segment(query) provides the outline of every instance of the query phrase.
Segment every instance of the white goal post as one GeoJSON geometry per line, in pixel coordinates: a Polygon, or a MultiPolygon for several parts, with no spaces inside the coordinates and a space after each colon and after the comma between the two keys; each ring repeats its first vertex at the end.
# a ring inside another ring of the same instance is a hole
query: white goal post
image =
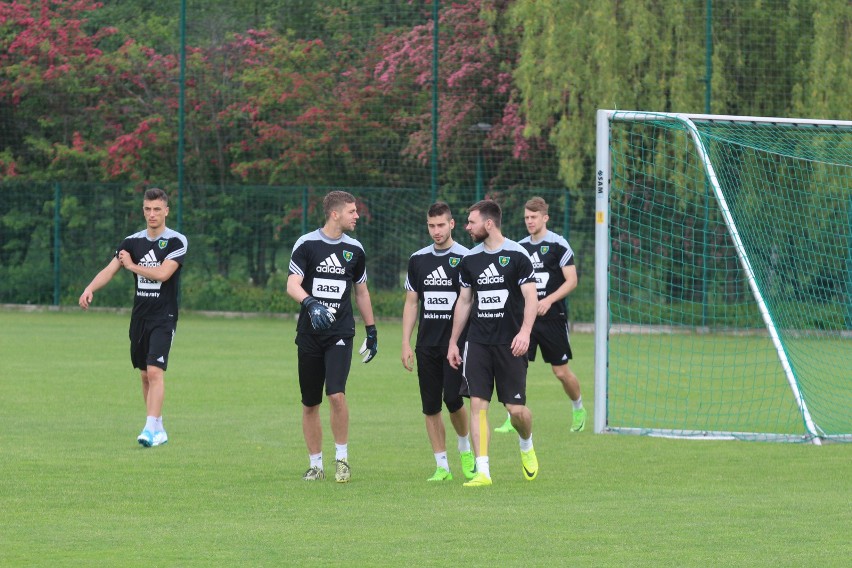
{"type": "Polygon", "coordinates": [[[602,110],[597,111],[596,161],[595,302],[595,431],[706,439],[748,439],[793,441],[852,440],[852,246],[852,121],[843,121],[602,110]]]}

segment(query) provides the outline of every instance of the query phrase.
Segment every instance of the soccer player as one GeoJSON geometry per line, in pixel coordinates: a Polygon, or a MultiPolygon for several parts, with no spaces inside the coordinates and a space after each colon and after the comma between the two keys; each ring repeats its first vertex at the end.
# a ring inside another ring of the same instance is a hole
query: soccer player
{"type": "MultiPolygon", "coordinates": [[[[561,236],[547,229],[548,215],[548,205],[542,197],[533,197],[525,203],[524,221],[529,235],[519,242],[529,253],[535,270],[538,295],[537,317],[533,329],[528,357],[530,361],[535,361],[536,351],[540,347],[544,361],[551,364],[553,373],[561,383],[573,406],[571,432],[584,431],[587,413],[583,405],[579,381],[568,365],[573,356],[569,341],[567,315],[564,298],[576,288],[578,280],[573,251],[567,241],[561,236]]],[[[506,423],[494,430],[500,433],[513,431],[510,421],[507,417],[506,423]]]]}
{"type": "Polygon", "coordinates": [[[477,245],[461,260],[459,272],[460,291],[454,313],[453,326],[448,348],[448,360],[455,369],[463,364],[463,374],[471,400],[471,431],[476,459],[476,475],[464,487],[492,486],[487,449],[490,433],[487,417],[487,411],[495,386],[498,399],[507,409],[513,426],[518,433],[524,479],[531,481],[538,476],[538,463],[532,441],[532,415],[526,404],[527,355],[537,308],[537,298],[534,269],[526,250],[517,243],[504,237],[501,232],[501,209],[495,201],[483,200],[470,207],[466,228],[477,245]],[[459,350],[458,341],[468,320],[470,324],[463,357],[459,350]]]}
{"type": "Polygon", "coordinates": [[[365,364],[377,354],[377,334],[367,282],[365,252],[360,242],[344,233],[354,230],[359,217],[354,196],[344,191],[333,191],[324,196],[323,207],[326,219],[324,226],[299,238],[295,244],[291,256],[287,286],[287,293],[302,305],[297,325],[298,371],[303,408],[302,427],[311,465],[302,478],[307,481],[318,481],[324,479],[322,447],[322,430],[319,411],[324,387],[330,406],[330,422],[335,445],[335,480],[339,483],[349,482],[351,475],[348,454],[349,414],[345,392],[352,356],[355,325],[351,302],[352,294],[366,328],[366,338],[360,349],[365,364]]]}
{"type": "Polygon", "coordinates": [[[427,481],[453,480],[447,456],[445,430],[442,414],[442,400],[446,406],[456,433],[463,473],[467,479],[473,478],[475,462],[469,439],[469,418],[461,393],[462,377],[460,371],[451,367],[447,358],[448,346],[452,325],[452,315],[459,289],[458,272],[461,258],[469,252],[467,248],[455,242],[451,234],[455,223],[448,205],[441,201],[430,206],[427,213],[427,227],[434,244],[417,251],[410,256],[405,284],[406,293],[403,315],[401,361],[407,370],[412,372],[415,354],[411,348],[411,336],[419,314],[416,354],[417,370],[422,407],[427,432],[437,464],[436,471],[427,481]]]}
{"type": "Polygon", "coordinates": [[[180,274],[188,246],[187,237],[166,227],[165,221],[169,211],[167,194],[159,188],[150,188],[143,195],[143,212],[148,228],[125,238],[106,267],[97,274],[80,296],[79,305],[86,311],[91,304],[95,292],[103,287],[123,268],[134,274],[135,283],[135,298],[130,322],[131,360],[134,367],[140,370],[143,396],[147,413],[146,424],[136,440],[144,447],[160,446],[168,442],[168,436],[163,427],[162,412],[165,391],[164,378],[178,318],[178,295],[180,274]]]}

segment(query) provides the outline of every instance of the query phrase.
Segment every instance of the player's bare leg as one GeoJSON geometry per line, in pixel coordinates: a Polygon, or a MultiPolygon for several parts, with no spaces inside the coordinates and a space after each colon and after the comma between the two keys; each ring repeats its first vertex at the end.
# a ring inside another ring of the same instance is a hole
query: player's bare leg
{"type": "Polygon", "coordinates": [[[162,425],[162,410],[164,399],[164,370],[158,367],[150,366],[145,370],[141,370],[140,375],[143,395],[146,407],[146,423],[144,429],[137,438],[138,443],[145,447],[158,446],[167,443],[168,437],[162,425]]]}
{"type": "Polygon", "coordinates": [[[350,481],[350,467],[348,461],[348,447],[349,413],[346,398],[343,392],[332,394],[327,396],[330,404],[330,417],[332,433],[335,443],[335,465],[336,469],[335,476],[335,480],[340,483],[344,483],[350,481]]]}
{"type": "Polygon", "coordinates": [[[348,442],[349,414],[346,398],[344,393],[336,393],[328,396],[330,407],[330,417],[332,433],[336,444],[345,444],[348,442]]]}
{"type": "Polygon", "coordinates": [[[525,405],[513,405],[507,404],[506,408],[508,412],[513,426],[516,430],[521,438],[528,439],[532,432],[532,418],[531,411],[525,405]]]}
{"type": "Polygon", "coordinates": [[[578,379],[567,364],[552,366],[554,374],[562,384],[564,390],[572,402],[573,412],[571,430],[573,432],[579,432],[584,430],[587,416],[586,411],[583,406],[580,385],[578,379]]]}
{"type": "Polygon", "coordinates": [[[468,436],[470,428],[469,416],[466,407],[462,406],[459,410],[450,414],[450,420],[454,428],[457,435],[461,437],[465,437],[468,436]]]}
{"type": "Polygon", "coordinates": [[[463,405],[456,411],[450,414],[450,420],[457,435],[459,455],[464,476],[468,479],[472,479],[475,474],[475,455],[472,449],[470,435],[470,420],[467,408],[463,405]]]}
{"type": "Polygon", "coordinates": [[[554,374],[561,383],[565,392],[573,402],[579,399],[581,395],[581,388],[577,377],[570,368],[568,364],[562,365],[553,365],[552,368],[554,374]]]}
{"type": "Polygon", "coordinates": [[[453,479],[448,460],[446,448],[446,433],[443,421],[442,412],[431,415],[425,415],[425,421],[426,429],[435,458],[436,462],[436,469],[434,474],[427,480],[436,482],[443,481],[449,481],[453,479]]]}
{"type": "Polygon", "coordinates": [[[322,430],[319,410],[321,405],[309,406],[303,406],[302,425],[303,429],[303,433],[308,451],[312,455],[320,453],[322,448],[322,430]]]}
{"type": "Polygon", "coordinates": [[[532,415],[530,410],[524,405],[506,405],[513,426],[518,433],[520,449],[524,478],[528,481],[532,481],[537,477],[538,471],[538,461],[533,447],[532,438],[532,415]]]}
{"type": "Polygon", "coordinates": [[[441,411],[437,414],[425,416],[425,423],[428,436],[434,453],[446,452],[446,434],[441,411]]]}
{"type": "Polygon", "coordinates": [[[491,486],[491,482],[489,461],[487,453],[490,440],[490,429],[488,425],[487,413],[490,401],[476,397],[471,397],[470,402],[472,418],[470,424],[470,433],[476,459],[476,474],[471,480],[464,484],[465,487],[491,486]]]}
{"type": "Polygon", "coordinates": [[[147,415],[158,417],[162,416],[162,409],[164,401],[164,370],[150,365],[147,370],[142,372],[143,394],[145,397],[147,415]]]}

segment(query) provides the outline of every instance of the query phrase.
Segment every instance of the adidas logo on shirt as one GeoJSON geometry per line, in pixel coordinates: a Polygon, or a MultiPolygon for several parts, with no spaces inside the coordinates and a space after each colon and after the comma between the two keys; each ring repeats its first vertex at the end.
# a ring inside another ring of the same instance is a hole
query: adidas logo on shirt
{"type": "Polygon", "coordinates": [[[336,254],[332,253],[316,267],[316,272],[322,273],[341,274],[345,274],[345,270],[339,261],[336,254]]]}
{"type": "Polygon", "coordinates": [[[535,269],[543,268],[544,264],[540,259],[538,252],[534,252],[530,257],[534,268],[535,269]]]}
{"type": "Polygon", "coordinates": [[[138,264],[145,267],[156,267],[162,265],[157,259],[153,249],[152,249],[141,259],[138,264]]]}
{"type": "Polygon", "coordinates": [[[477,280],[477,284],[483,285],[485,284],[504,283],[504,277],[498,273],[498,272],[493,262],[490,266],[481,273],[477,280]]]}
{"type": "Polygon", "coordinates": [[[451,286],[453,282],[447,275],[442,265],[429,274],[424,281],[424,285],[439,286],[451,286]]]}

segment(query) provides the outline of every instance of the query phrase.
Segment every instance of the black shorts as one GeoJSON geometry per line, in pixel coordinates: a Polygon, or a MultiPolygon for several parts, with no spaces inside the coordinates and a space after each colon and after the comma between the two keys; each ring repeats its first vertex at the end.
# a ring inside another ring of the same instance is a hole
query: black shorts
{"type": "Polygon", "coordinates": [[[429,416],[437,414],[442,410],[442,400],[446,405],[448,412],[453,413],[459,410],[463,405],[463,400],[460,393],[463,379],[461,371],[451,367],[447,358],[447,347],[416,347],[415,351],[417,363],[417,369],[423,414],[429,416]]]}
{"type": "Polygon", "coordinates": [[[353,337],[327,336],[308,334],[297,334],[296,341],[298,348],[298,366],[299,380],[303,405],[309,407],[318,405],[322,402],[323,386],[326,396],[339,393],[344,393],[351,365],[353,345],[353,337]]]}
{"type": "Polygon", "coordinates": [[[572,358],[572,353],[569,341],[569,335],[567,321],[560,319],[552,319],[542,320],[536,319],[531,333],[528,357],[530,361],[535,361],[536,349],[540,348],[543,360],[555,366],[567,364],[572,358]]]}
{"type": "Polygon", "coordinates": [[[484,399],[490,402],[495,385],[499,403],[507,404],[526,405],[526,380],[528,363],[526,355],[517,358],[512,354],[510,345],[491,345],[475,343],[467,341],[462,355],[463,361],[463,374],[470,396],[484,399]]]}
{"type": "Polygon", "coordinates": [[[170,350],[176,329],[176,320],[155,320],[131,319],[129,331],[131,361],[134,367],[144,371],[149,366],[155,366],[166,372],[170,350]]]}

